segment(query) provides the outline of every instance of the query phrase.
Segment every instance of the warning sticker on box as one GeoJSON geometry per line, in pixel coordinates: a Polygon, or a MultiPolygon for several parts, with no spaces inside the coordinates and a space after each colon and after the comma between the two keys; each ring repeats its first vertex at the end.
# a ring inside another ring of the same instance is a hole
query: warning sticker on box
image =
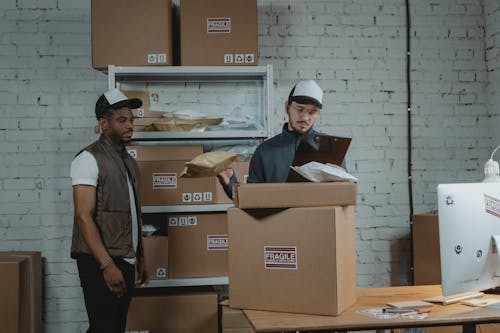
{"type": "Polygon", "coordinates": [[[177,174],[175,173],[153,173],[153,189],[177,188],[177,174]]]}
{"type": "Polygon", "coordinates": [[[500,200],[491,196],[484,194],[485,205],[485,209],[486,213],[488,213],[497,217],[500,217],[500,200]]]}
{"type": "Polygon", "coordinates": [[[207,235],[207,250],[228,250],[228,237],[227,233],[222,235],[207,235]]]}
{"type": "Polygon", "coordinates": [[[207,33],[231,33],[231,18],[207,18],[207,33]]]}
{"type": "Polygon", "coordinates": [[[297,260],[297,248],[294,246],[264,246],[264,257],[265,269],[297,269],[298,265],[297,260]]]}

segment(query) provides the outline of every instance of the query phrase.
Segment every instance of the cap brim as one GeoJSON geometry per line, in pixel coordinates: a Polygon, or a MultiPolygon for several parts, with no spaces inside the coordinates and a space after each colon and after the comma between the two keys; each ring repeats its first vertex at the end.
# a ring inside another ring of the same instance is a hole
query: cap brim
{"type": "Polygon", "coordinates": [[[136,109],[142,106],[142,104],[143,104],[141,100],[137,98],[131,98],[133,99],[129,99],[118,102],[111,105],[110,106],[109,108],[116,109],[122,108],[124,107],[128,107],[132,109],[136,109]]]}
{"type": "Polygon", "coordinates": [[[309,96],[294,96],[290,99],[298,103],[306,103],[311,102],[321,109],[322,108],[322,104],[316,99],[309,96]]]}

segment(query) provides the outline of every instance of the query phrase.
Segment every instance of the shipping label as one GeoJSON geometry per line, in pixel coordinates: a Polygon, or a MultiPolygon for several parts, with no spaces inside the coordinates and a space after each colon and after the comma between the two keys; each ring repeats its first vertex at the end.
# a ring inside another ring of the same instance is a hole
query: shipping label
{"type": "Polygon", "coordinates": [[[153,173],[153,189],[173,189],[177,188],[177,174],[175,173],[153,173]]]}
{"type": "Polygon", "coordinates": [[[207,33],[231,33],[231,18],[207,18],[207,33]]]}
{"type": "Polygon", "coordinates": [[[500,200],[491,196],[484,194],[485,206],[485,212],[497,217],[500,217],[500,200]]]}
{"type": "Polygon", "coordinates": [[[223,235],[207,235],[207,249],[208,251],[215,250],[228,250],[228,236],[227,234],[223,235]]]}
{"type": "Polygon", "coordinates": [[[297,256],[297,248],[294,246],[264,246],[264,259],[265,269],[298,269],[297,256]]]}

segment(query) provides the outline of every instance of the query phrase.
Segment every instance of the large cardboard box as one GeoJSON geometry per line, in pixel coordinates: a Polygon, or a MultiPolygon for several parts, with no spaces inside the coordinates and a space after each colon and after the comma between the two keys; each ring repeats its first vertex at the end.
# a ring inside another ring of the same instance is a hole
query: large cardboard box
{"type": "Polygon", "coordinates": [[[180,33],[181,65],[190,66],[257,65],[258,59],[257,12],[257,5],[256,0],[181,0],[180,5],[180,33]]]}
{"type": "Polygon", "coordinates": [[[413,215],[412,236],[413,247],[414,285],[428,285],[441,284],[440,250],[439,241],[438,215],[433,213],[428,213],[426,214],[417,214],[413,215]]]}
{"type": "Polygon", "coordinates": [[[311,207],[291,208],[283,210],[271,210],[263,209],[247,211],[232,207],[228,211],[229,251],[229,301],[231,307],[238,308],[337,316],[354,303],[356,298],[356,262],[354,218],[354,206],[337,207],[311,207]]]}
{"type": "Polygon", "coordinates": [[[140,189],[142,204],[144,206],[179,205],[194,205],[222,203],[233,203],[224,191],[217,177],[184,178],[180,176],[186,162],[203,153],[203,145],[181,145],[179,146],[128,146],[127,149],[130,155],[134,157],[138,163],[140,174],[140,189]]]}
{"type": "Polygon", "coordinates": [[[303,182],[297,183],[262,183],[240,184],[235,187],[235,194],[234,198],[236,207],[244,209],[253,208],[274,208],[307,207],[332,206],[336,205],[343,206],[356,204],[356,196],[357,184],[349,182],[331,182],[325,183],[303,182]]]}
{"type": "Polygon", "coordinates": [[[0,261],[0,320],[2,331],[8,332],[25,333],[31,332],[30,282],[29,269],[29,259],[21,257],[13,257],[1,256],[0,261]]]}
{"type": "Polygon", "coordinates": [[[169,278],[177,278],[214,277],[224,276],[228,276],[228,248],[227,217],[227,213],[200,213],[196,214],[176,214],[168,215],[169,257],[169,278]]]}
{"type": "Polygon", "coordinates": [[[94,69],[107,70],[108,64],[123,66],[173,65],[172,36],[172,5],[171,0],[147,0],[143,1],[127,0],[92,0],[91,5],[92,63],[94,69]]]}
{"type": "Polygon", "coordinates": [[[153,333],[160,332],[191,333],[217,333],[218,325],[218,314],[217,295],[213,292],[199,293],[179,294],[160,296],[141,296],[133,297],[129,309],[127,319],[126,332],[149,332],[153,333]]]}
{"type": "Polygon", "coordinates": [[[145,254],[146,264],[151,276],[150,277],[151,280],[162,280],[167,279],[168,275],[168,237],[164,236],[149,236],[147,237],[143,237],[143,243],[145,254]]]}
{"type": "MultiPolygon", "coordinates": [[[[20,307],[23,319],[27,321],[22,325],[26,327],[26,332],[35,333],[42,333],[42,260],[41,253],[37,251],[0,251],[0,259],[19,261],[23,261],[21,270],[22,274],[20,276],[22,280],[20,283],[22,290],[17,291],[22,298],[24,303],[20,307]],[[23,262],[26,261],[26,266],[23,262]]],[[[7,298],[0,296],[0,304],[4,301],[9,302],[7,298]]],[[[9,284],[0,283],[0,289],[4,286],[9,286],[9,284]]],[[[1,318],[4,311],[0,309],[0,318],[1,318]]],[[[10,293],[16,292],[13,289],[8,291],[10,293]]],[[[13,278],[5,275],[3,278],[13,278]]],[[[4,276],[3,269],[0,270],[4,276]]],[[[0,324],[4,320],[0,319],[0,324]]],[[[13,320],[15,316],[9,319],[13,320]]],[[[10,285],[10,288],[14,285],[10,285]]]]}

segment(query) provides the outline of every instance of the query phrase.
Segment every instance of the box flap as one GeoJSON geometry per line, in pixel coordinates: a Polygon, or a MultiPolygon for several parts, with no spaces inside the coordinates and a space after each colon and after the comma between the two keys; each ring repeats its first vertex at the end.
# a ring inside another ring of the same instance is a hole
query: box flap
{"type": "Polygon", "coordinates": [[[356,205],[356,200],[357,184],[349,182],[308,183],[307,183],[266,183],[238,184],[235,188],[235,206],[242,209],[253,208],[280,208],[303,207],[336,206],[356,205]]]}

